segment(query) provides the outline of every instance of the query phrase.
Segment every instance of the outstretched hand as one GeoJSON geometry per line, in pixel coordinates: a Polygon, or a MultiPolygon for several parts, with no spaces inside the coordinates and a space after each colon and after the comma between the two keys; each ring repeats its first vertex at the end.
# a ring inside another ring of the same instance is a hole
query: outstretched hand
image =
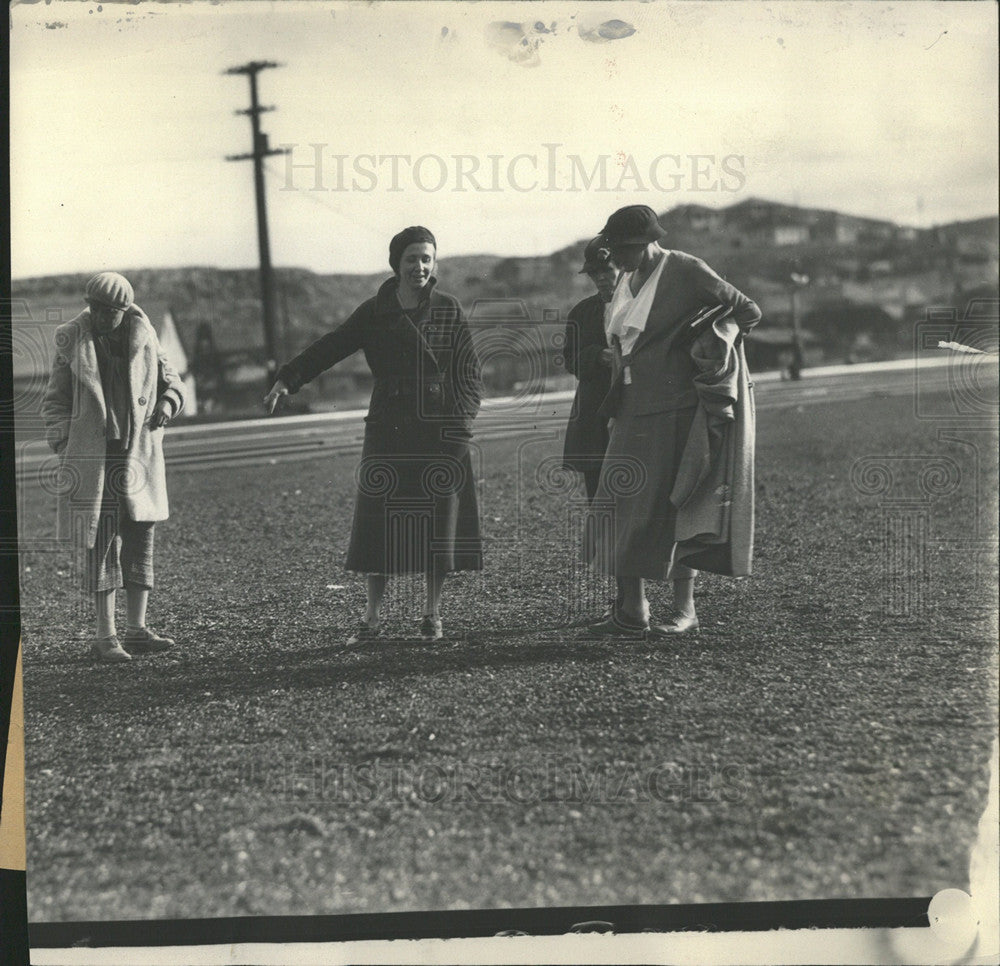
{"type": "Polygon", "coordinates": [[[288,395],[289,391],[286,385],[280,379],[275,381],[270,390],[264,398],[263,403],[265,409],[268,414],[273,414],[277,405],[279,398],[288,395]]]}

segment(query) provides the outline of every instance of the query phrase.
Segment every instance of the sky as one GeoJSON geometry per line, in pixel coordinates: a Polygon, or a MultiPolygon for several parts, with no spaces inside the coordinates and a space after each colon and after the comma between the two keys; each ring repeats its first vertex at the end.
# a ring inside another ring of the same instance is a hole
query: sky
{"type": "Polygon", "coordinates": [[[195,265],[254,267],[259,262],[251,162],[225,159],[250,150],[247,79],[222,72],[253,59],[282,64],[259,74],[263,128],[272,147],[287,145],[288,154],[267,159],[267,205],[273,263],[331,273],[387,270],[388,239],[405,225],[423,224],[434,230],[442,259],[451,254],[541,255],[598,232],[610,212],[625,204],[647,204],[659,211],[690,202],[716,207],[759,197],[924,226],[994,214],[998,207],[997,6],[991,2],[766,2],[759,0],[616,2],[314,2],[118,3],[54,0],[11,8],[12,276],[195,265]]]}

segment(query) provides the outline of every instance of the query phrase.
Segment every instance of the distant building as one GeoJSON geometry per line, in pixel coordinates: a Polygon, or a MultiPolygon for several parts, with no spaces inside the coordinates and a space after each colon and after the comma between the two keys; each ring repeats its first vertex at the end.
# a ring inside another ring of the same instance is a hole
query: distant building
{"type": "Polygon", "coordinates": [[[196,379],[189,365],[188,356],[174,321],[171,310],[166,310],[159,325],[154,324],[161,348],[169,361],[179,374],[185,386],[185,406],[182,412],[182,416],[194,416],[197,412],[196,379]]]}
{"type": "Polygon", "coordinates": [[[778,246],[785,246],[805,243],[810,241],[810,228],[805,225],[778,225],[773,228],[773,243],[778,246]]]}
{"type": "Polygon", "coordinates": [[[893,240],[897,235],[897,226],[891,222],[848,215],[828,210],[806,208],[758,199],[748,199],[722,211],[725,226],[734,228],[752,241],[779,246],[813,243],[830,243],[842,245],[893,240]]]}
{"type": "Polygon", "coordinates": [[[678,229],[696,232],[711,232],[720,230],[725,224],[725,214],[723,210],[715,209],[703,205],[691,204],[677,206],[665,214],[661,220],[667,229],[678,229]]]}

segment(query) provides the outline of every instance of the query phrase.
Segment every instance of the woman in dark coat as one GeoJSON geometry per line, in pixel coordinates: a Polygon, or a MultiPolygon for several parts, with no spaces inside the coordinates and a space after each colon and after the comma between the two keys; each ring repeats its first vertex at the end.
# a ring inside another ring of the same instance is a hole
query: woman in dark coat
{"type": "Polygon", "coordinates": [[[588,500],[592,501],[596,492],[600,471],[608,441],[608,419],[599,410],[610,388],[612,353],[607,343],[604,325],[604,311],[613,294],[620,271],[611,259],[607,240],[598,235],[586,245],[582,274],[587,274],[598,291],[576,304],[569,312],[565,332],[565,351],[566,367],[579,381],[565,437],[563,458],[565,467],[582,473],[588,500]]]}
{"type": "MultiPolygon", "coordinates": [[[[611,386],[612,366],[612,352],[608,345],[605,330],[605,308],[612,298],[620,270],[611,258],[609,244],[605,236],[599,235],[586,244],[582,274],[587,274],[597,290],[594,294],[576,304],[569,312],[565,332],[565,356],[567,369],[577,377],[578,385],[567,427],[564,445],[563,466],[582,474],[588,501],[593,503],[609,438],[607,415],[601,409],[611,386]]],[[[621,606],[621,588],[601,619],[611,618],[616,603],[621,606]]]]}
{"type": "Polygon", "coordinates": [[[439,603],[446,574],[457,570],[482,570],[482,552],[476,491],[469,446],[472,425],[482,397],[481,367],[458,300],[435,289],[436,241],[429,230],[415,225],[391,239],[389,262],[396,276],[386,282],[343,323],[279,369],[276,382],[263,402],[272,413],[280,395],[291,394],[329,368],[361,348],[375,380],[366,423],[355,513],[345,567],[368,574],[366,615],[350,642],[378,636],[380,609],[388,575],[423,572],[427,582],[426,606],[419,635],[426,641],[443,637],[439,603]]]}

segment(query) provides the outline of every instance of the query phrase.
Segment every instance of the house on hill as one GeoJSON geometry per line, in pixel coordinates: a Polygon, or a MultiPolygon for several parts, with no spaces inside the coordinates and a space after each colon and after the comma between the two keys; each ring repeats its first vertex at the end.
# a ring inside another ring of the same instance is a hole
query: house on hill
{"type": "Polygon", "coordinates": [[[830,243],[840,245],[883,242],[905,238],[901,230],[892,222],[849,215],[834,211],[806,208],[760,199],[750,198],[729,207],[723,211],[725,226],[736,229],[750,241],[781,247],[809,243],[830,243]]]}
{"type": "Polygon", "coordinates": [[[719,231],[725,225],[725,214],[723,210],[696,204],[685,204],[677,206],[661,215],[659,220],[666,230],[677,229],[694,232],[710,232],[719,231]]]}
{"type": "Polygon", "coordinates": [[[182,415],[193,416],[198,412],[196,388],[196,380],[189,364],[189,357],[174,321],[172,312],[168,309],[160,318],[159,323],[153,322],[161,348],[182,379],[185,387],[185,405],[182,415]]]}

